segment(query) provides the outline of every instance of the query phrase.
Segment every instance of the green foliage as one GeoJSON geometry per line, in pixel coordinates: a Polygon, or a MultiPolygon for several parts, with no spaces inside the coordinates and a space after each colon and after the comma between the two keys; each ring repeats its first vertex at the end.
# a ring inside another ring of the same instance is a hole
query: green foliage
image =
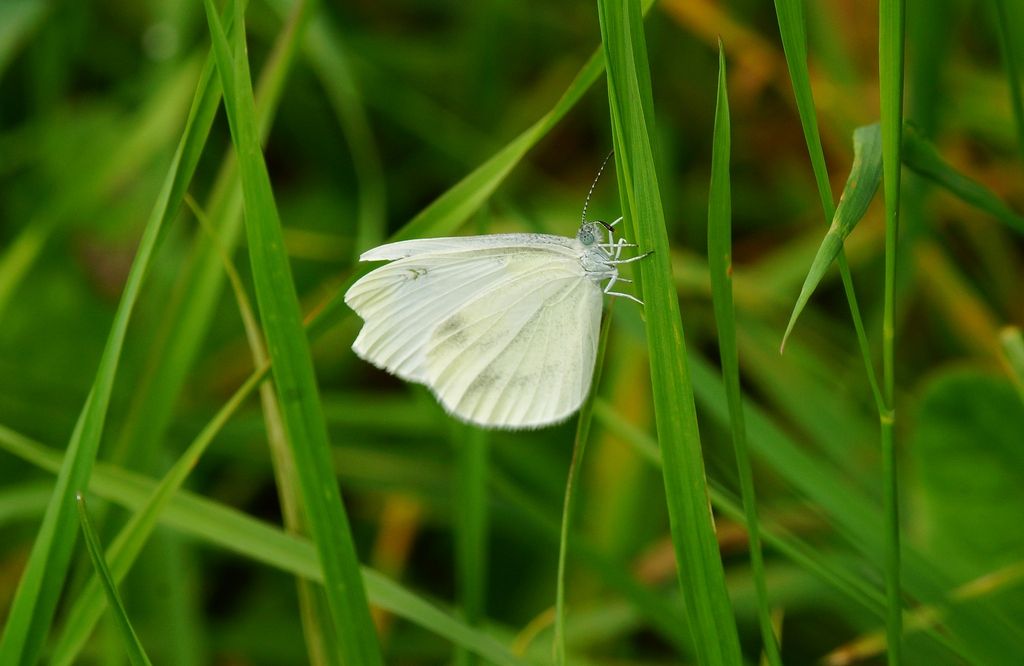
{"type": "Polygon", "coordinates": [[[0,1],[0,664],[127,664],[126,646],[161,663],[338,664],[348,662],[402,664],[625,664],[877,661],[895,644],[908,664],[1012,664],[1024,650],[1020,432],[1024,387],[1021,137],[1022,9],[1009,0],[908,2],[904,36],[901,1],[875,5],[776,0],[777,32],[758,3],[660,1],[607,0],[596,3],[327,3],[293,0],[251,3],[243,55],[232,2],[220,3],[223,35],[198,3],[0,1]],[[360,323],[343,303],[345,288],[371,268],[358,255],[383,240],[493,232],[573,233],[595,169],[613,146],[617,180],[602,179],[590,204],[592,218],[626,217],[616,232],[654,254],[622,270],[645,307],[620,301],[605,333],[599,395],[575,422],[533,432],[484,432],[454,424],[426,390],[390,378],[349,350],[360,323]],[[81,541],[76,490],[87,492],[97,540],[81,541]],[[869,205],[879,167],[883,152],[888,212],[869,205]],[[899,581],[895,581],[895,481],[900,482],[899,581]],[[586,444],[586,464],[570,466],[574,439],[586,444]],[[777,351],[797,299],[800,324],[777,351]],[[221,76],[229,78],[228,106],[220,116],[221,76]],[[902,605],[904,625],[898,641],[892,620],[902,605]]]}

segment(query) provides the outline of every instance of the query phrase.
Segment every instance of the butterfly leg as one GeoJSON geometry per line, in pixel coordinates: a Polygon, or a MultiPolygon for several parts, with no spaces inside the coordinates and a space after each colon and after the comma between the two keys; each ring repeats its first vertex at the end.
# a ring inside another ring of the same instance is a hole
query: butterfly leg
{"type": "Polygon", "coordinates": [[[599,244],[599,247],[605,251],[612,259],[618,259],[621,255],[621,253],[624,248],[637,247],[636,244],[628,243],[624,238],[620,238],[617,242],[613,242],[605,244],[599,244]]]}
{"type": "Polygon", "coordinates": [[[642,306],[644,305],[644,302],[632,295],[624,293],[616,292],[604,292],[610,296],[620,296],[626,298],[635,302],[642,306]]]}
{"type": "Polygon", "coordinates": [[[647,252],[642,255],[626,259],[614,259],[607,262],[607,263],[615,265],[631,263],[638,261],[647,257],[653,254],[653,250],[647,252]]]}

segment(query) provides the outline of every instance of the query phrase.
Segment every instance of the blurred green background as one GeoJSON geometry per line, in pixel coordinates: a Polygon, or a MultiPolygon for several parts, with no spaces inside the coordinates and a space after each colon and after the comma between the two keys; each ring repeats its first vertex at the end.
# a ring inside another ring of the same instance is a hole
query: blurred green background
{"type": "MultiPolygon", "coordinates": [[[[764,0],[660,0],[646,20],[657,123],[658,167],[722,555],[746,657],[756,663],[761,645],[720,373],[707,267],[707,201],[719,38],[729,61],[735,285],[739,353],[766,546],[767,584],[786,663],[882,663],[881,497],[877,419],[840,283],[830,270],[780,356],[781,334],[825,228],[771,2],[764,0]]],[[[54,456],[65,448],[90,388],[139,239],[179,140],[210,42],[202,3],[170,0],[0,0],[0,620],[5,618],[53,487],[54,456]]],[[[360,252],[380,243],[550,111],[601,42],[596,6],[589,2],[322,1],[252,0],[247,15],[249,53],[258,99],[270,113],[266,157],[300,299],[308,313],[337,297],[360,252]]],[[[1024,323],[1022,231],[906,169],[897,302],[897,447],[901,487],[908,664],[1019,663],[1024,657],[1024,366],[1012,327],[1024,323]]],[[[482,434],[450,421],[424,388],[407,385],[358,360],[349,348],[361,322],[345,313],[313,339],[313,352],[338,475],[361,561],[532,662],[549,664],[559,525],[575,422],[535,432],[482,434]]],[[[102,540],[110,543],[130,514],[108,491],[126,470],[159,480],[255,366],[220,250],[227,251],[252,297],[227,121],[219,111],[188,191],[208,226],[187,206],[163,231],[129,329],[102,439],[90,506],[102,540]]],[[[617,306],[581,486],[568,572],[570,664],[673,664],[691,661],[659,471],[651,462],[653,419],[641,309],[621,301],[617,306]]],[[[206,504],[156,529],[121,587],[128,614],[155,664],[289,664],[309,661],[294,575],[259,542],[217,543],[221,516],[206,504]]],[[[1022,145],[1013,110],[1014,73],[1024,67],[1024,9],[1009,0],[909,0],[905,117],[961,176],[983,185],[1013,210],[1024,210],[1022,145]]],[[[461,211],[459,233],[524,230],[573,235],[589,184],[611,144],[604,75],[527,153],[486,201],[461,211]]],[[[808,52],[822,139],[836,198],[850,170],[853,128],[878,120],[877,5],[856,0],[807,2],[808,52]]],[[[283,523],[262,402],[253,398],[226,424],[185,484],[195,495],[274,525],[283,523]]],[[[884,213],[879,196],[846,245],[870,340],[880,362],[884,213]]],[[[387,664],[471,663],[472,658],[447,638],[380,607],[374,615],[387,664]]],[[[51,657],[93,567],[79,544],[42,658],[51,657]]],[[[75,663],[116,664],[127,659],[115,627],[105,618],[73,658],[75,663]]],[[[619,216],[614,177],[604,179],[595,192],[590,215],[608,220],[619,216]]]]}

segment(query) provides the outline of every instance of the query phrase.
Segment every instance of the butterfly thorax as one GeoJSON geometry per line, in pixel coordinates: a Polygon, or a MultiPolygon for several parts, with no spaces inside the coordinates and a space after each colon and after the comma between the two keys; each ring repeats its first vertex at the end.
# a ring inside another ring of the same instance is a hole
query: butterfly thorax
{"type": "Polygon", "coordinates": [[[613,258],[608,251],[601,244],[601,234],[604,229],[595,222],[584,222],[577,232],[576,239],[581,249],[580,262],[582,267],[587,276],[597,282],[617,276],[619,271],[616,266],[610,262],[613,258]]]}

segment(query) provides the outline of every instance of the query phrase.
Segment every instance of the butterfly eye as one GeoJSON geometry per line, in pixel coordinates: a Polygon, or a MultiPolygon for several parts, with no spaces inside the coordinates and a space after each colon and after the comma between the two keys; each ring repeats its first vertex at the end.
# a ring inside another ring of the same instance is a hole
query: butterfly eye
{"type": "Polygon", "coordinates": [[[579,239],[584,245],[588,246],[594,244],[594,237],[592,233],[588,231],[580,233],[579,239]]]}

